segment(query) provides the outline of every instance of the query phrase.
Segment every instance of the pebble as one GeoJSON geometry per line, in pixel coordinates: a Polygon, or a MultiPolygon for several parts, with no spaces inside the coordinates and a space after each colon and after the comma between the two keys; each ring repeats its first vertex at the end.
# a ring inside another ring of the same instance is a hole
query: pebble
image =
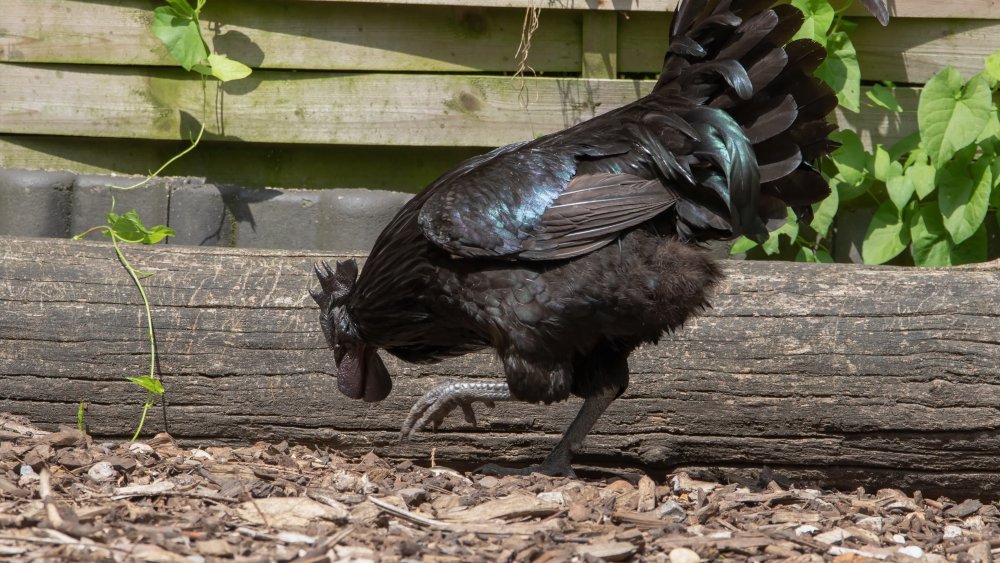
{"type": "Polygon", "coordinates": [[[861,528],[876,532],[880,532],[884,526],[885,520],[882,516],[868,516],[857,521],[857,526],[861,528]]]}
{"type": "Polygon", "coordinates": [[[795,535],[801,535],[812,534],[818,532],[819,528],[815,526],[807,524],[799,525],[795,530],[795,535]]]}
{"type": "Polygon", "coordinates": [[[492,476],[488,476],[481,478],[478,484],[483,487],[492,489],[496,487],[500,482],[499,478],[492,476]]]}
{"type": "Polygon", "coordinates": [[[912,557],[918,559],[923,557],[924,553],[923,549],[918,546],[914,545],[910,545],[899,549],[898,553],[912,557]]]}
{"type": "Polygon", "coordinates": [[[396,494],[400,496],[407,506],[416,506],[426,501],[429,493],[424,489],[416,487],[408,487],[397,491],[396,494]]]}
{"type": "Polygon", "coordinates": [[[112,464],[106,461],[102,461],[91,466],[87,473],[89,478],[95,482],[99,483],[109,481],[115,478],[117,473],[112,464]]]}
{"type": "Polygon", "coordinates": [[[151,454],[155,451],[152,447],[145,443],[141,442],[135,442],[130,444],[128,448],[130,452],[135,453],[151,454]]]}
{"type": "Polygon", "coordinates": [[[697,563],[701,561],[700,556],[694,551],[688,548],[678,547],[670,551],[669,556],[671,563],[697,563]]]}
{"type": "Polygon", "coordinates": [[[961,528],[957,526],[952,525],[944,526],[943,535],[943,539],[949,539],[958,538],[962,536],[963,532],[961,528]]]}
{"type": "Polygon", "coordinates": [[[610,561],[623,561],[632,557],[639,550],[634,544],[627,542],[608,542],[606,543],[601,543],[581,545],[576,550],[578,555],[585,556],[587,555],[610,561]]]}
{"type": "Polygon", "coordinates": [[[666,500],[657,508],[655,514],[662,518],[668,518],[677,524],[687,519],[687,514],[684,508],[677,502],[673,500],[666,500]]]}

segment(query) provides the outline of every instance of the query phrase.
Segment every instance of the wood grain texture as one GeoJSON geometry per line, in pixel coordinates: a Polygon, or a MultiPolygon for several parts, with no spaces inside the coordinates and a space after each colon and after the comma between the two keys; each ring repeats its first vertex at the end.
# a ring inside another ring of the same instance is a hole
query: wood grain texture
{"type": "MultiPolygon", "coordinates": [[[[636,100],[651,89],[653,81],[562,78],[527,78],[525,82],[530,103],[523,107],[517,83],[506,77],[447,75],[362,74],[319,72],[305,74],[283,71],[258,71],[248,80],[227,85],[209,84],[209,107],[206,138],[266,143],[320,143],[361,145],[448,146],[498,146],[554,132],[636,100]]],[[[173,140],[192,138],[197,131],[196,117],[203,116],[202,82],[179,70],[168,69],[64,65],[28,65],[0,63],[0,133],[173,140]]],[[[915,111],[890,120],[882,109],[865,107],[860,114],[839,115],[838,119],[878,142],[892,142],[916,129],[915,111]]],[[[902,88],[899,93],[904,107],[916,109],[916,90],[902,88]]]]}
{"type": "MultiPolygon", "coordinates": [[[[520,9],[313,2],[276,2],[272,0],[217,0],[208,4],[202,21],[203,33],[214,49],[257,68],[365,71],[467,72],[512,72],[524,15],[520,9]]],[[[79,0],[8,0],[0,15],[0,61],[14,62],[175,66],[165,49],[149,31],[152,0],[125,0],[115,3],[98,3],[79,0]]],[[[667,12],[602,13],[545,10],[531,44],[529,64],[539,72],[579,72],[582,64],[585,78],[614,78],[618,73],[657,73],[662,62],[670,16],[667,12]],[[620,68],[612,59],[621,56],[620,68]]],[[[984,58],[1000,48],[1000,19],[982,19],[971,5],[970,10],[940,18],[898,17],[885,29],[872,18],[861,18],[853,37],[865,80],[890,80],[902,83],[923,83],[948,64],[968,76],[982,70],[984,58]]]]}
{"type": "MultiPolygon", "coordinates": [[[[463,160],[487,152],[491,147],[418,147],[248,143],[232,142],[202,142],[197,149],[171,165],[168,171],[171,175],[204,177],[208,183],[235,184],[248,187],[316,188],[362,188],[412,192],[417,191],[463,160]]],[[[40,135],[0,135],[0,167],[52,170],[68,170],[88,174],[106,174],[146,175],[189,145],[185,142],[40,135]]]]}
{"type": "MultiPolygon", "coordinates": [[[[1000,19],[970,19],[966,17],[951,19],[902,18],[893,20],[888,27],[882,27],[874,18],[858,18],[859,27],[850,35],[856,48],[863,80],[923,84],[948,65],[957,68],[966,78],[982,71],[985,58],[1000,48],[1000,19]]],[[[663,54],[661,47],[665,31],[669,28],[670,15],[663,13],[619,14],[619,70],[626,73],[658,73],[662,65],[663,54]]]]}
{"type": "MultiPolygon", "coordinates": [[[[207,4],[201,18],[202,33],[211,48],[256,68],[364,71],[514,71],[514,57],[521,35],[523,11],[516,9],[488,9],[471,6],[412,6],[408,5],[294,2],[267,0],[214,0],[207,4]]],[[[153,9],[161,3],[150,0],[122,0],[118,2],[96,2],[81,0],[5,0],[0,15],[0,61],[90,64],[175,66],[166,49],[150,31],[153,9]]],[[[547,14],[543,31],[533,38],[530,63],[541,72],[578,72],[580,67],[581,14],[563,11],[547,14]]]]}
{"type": "MultiPolygon", "coordinates": [[[[525,8],[531,6],[539,6],[548,9],[639,11],[651,11],[655,12],[674,11],[678,0],[447,0],[449,5],[496,7],[512,7],[525,8]]],[[[929,0],[891,0],[887,2],[891,16],[902,18],[940,18],[971,17],[989,19],[1000,19],[1000,4],[995,0],[957,0],[953,1],[929,0]]],[[[441,0],[351,0],[356,2],[373,3],[381,3],[435,5],[441,4],[441,0]]],[[[855,3],[848,8],[848,14],[854,16],[868,14],[863,8],[855,3]]],[[[344,0],[305,0],[315,2],[341,2],[344,0]]],[[[838,7],[844,4],[844,0],[834,0],[833,4],[838,7]]]]}
{"type": "MultiPolygon", "coordinates": [[[[769,465],[788,475],[830,485],[902,486],[993,494],[1000,492],[1000,333],[1000,262],[947,270],[726,261],[727,278],[714,297],[714,308],[657,346],[643,348],[631,357],[632,385],[598,423],[579,462],[652,468],[699,467],[733,477],[769,465]]],[[[580,401],[548,406],[507,403],[480,414],[481,428],[473,428],[453,415],[438,432],[398,443],[397,430],[412,402],[434,383],[450,378],[496,378],[501,370],[491,354],[475,354],[433,366],[407,365],[386,357],[396,388],[386,401],[372,405],[347,400],[336,392],[331,354],[325,349],[307,289],[314,284],[309,266],[322,256],[307,252],[169,247],[127,249],[134,265],[156,275],[147,280],[168,394],[170,432],[189,443],[246,442],[269,438],[324,443],[351,453],[370,451],[425,462],[433,446],[439,463],[503,462],[521,464],[541,459],[573,416],[580,401]]],[[[123,379],[145,370],[147,347],[138,297],[107,244],[0,237],[0,410],[22,414],[47,427],[74,421],[77,401],[90,401],[89,425],[100,436],[124,436],[137,420],[143,393],[123,379]]],[[[148,432],[164,429],[159,413],[149,423],[148,432]]]]}

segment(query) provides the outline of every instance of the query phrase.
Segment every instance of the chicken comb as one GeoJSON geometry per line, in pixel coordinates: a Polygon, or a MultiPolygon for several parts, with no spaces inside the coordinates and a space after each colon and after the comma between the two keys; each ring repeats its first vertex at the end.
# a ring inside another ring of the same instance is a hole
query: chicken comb
{"type": "Polygon", "coordinates": [[[323,311],[327,311],[333,306],[341,305],[354,288],[358,273],[357,262],[353,259],[337,261],[335,269],[330,266],[328,262],[324,261],[320,264],[314,265],[314,270],[320,282],[321,290],[310,290],[310,294],[323,311]]]}

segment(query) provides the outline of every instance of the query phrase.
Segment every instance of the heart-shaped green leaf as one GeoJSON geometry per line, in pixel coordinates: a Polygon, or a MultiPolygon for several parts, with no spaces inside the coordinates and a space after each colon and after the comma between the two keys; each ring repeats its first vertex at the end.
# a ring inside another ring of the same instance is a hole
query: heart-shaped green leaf
{"type": "Polygon", "coordinates": [[[922,204],[911,216],[910,229],[913,245],[913,255],[915,264],[919,266],[949,266],[984,261],[987,256],[987,236],[984,224],[965,241],[957,245],[952,242],[942,220],[941,212],[936,202],[922,204]]]}
{"type": "Polygon", "coordinates": [[[201,35],[197,18],[193,11],[186,13],[176,7],[175,4],[188,4],[183,0],[172,1],[170,6],[162,6],[155,9],[152,26],[153,33],[166,47],[172,58],[186,70],[191,70],[194,65],[201,63],[207,59],[209,54],[208,49],[201,35]]]}
{"type": "Polygon", "coordinates": [[[933,163],[940,166],[947,162],[956,152],[972,144],[987,126],[992,106],[991,90],[982,75],[976,75],[965,84],[957,70],[948,66],[932,78],[925,86],[921,94],[918,107],[918,123],[923,143],[933,163]]]}
{"type": "Polygon", "coordinates": [[[846,32],[839,31],[830,35],[827,45],[827,57],[825,61],[816,71],[816,75],[827,84],[833,88],[837,95],[840,105],[849,110],[855,112],[860,111],[860,87],[861,73],[855,48],[846,32]]]}
{"type": "Polygon", "coordinates": [[[758,243],[744,236],[741,236],[733,243],[730,249],[730,254],[733,255],[740,254],[758,246],[758,243]]]}
{"type": "Polygon", "coordinates": [[[208,60],[212,75],[224,82],[242,79],[250,75],[252,71],[251,68],[237,61],[230,59],[224,55],[216,54],[208,55],[208,60]]]}
{"type": "Polygon", "coordinates": [[[792,40],[801,39],[811,39],[823,45],[827,43],[827,33],[833,22],[836,13],[828,0],[792,0],[791,4],[800,10],[805,18],[798,32],[793,36],[792,40]]]}
{"type": "Polygon", "coordinates": [[[161,381],[144,374],[143,376],[133,377],[126,378],[130,381],[138,385],[159,396],[164,395],[164,388],[161,381]]]}
{"type": "Polygon", "coordinates": [[[943,224],[955,244],[961,243],[973,235],[982,225],[985,219],[992,189],[992,174],[990,163],[986,159],[980,158],[970,166],[967,162],[956,159],[939,171],[937,176],[939,205],[943,218],[943,224]]]}
{"type": "Polygon", "coordinates": [[[902,214],[891,201],[885,201],[878,208],[870,223],[862,245],[862,256],[865,264],[881,264],[887,262],[901,253],[909,243],[910,237],[902,214]]]}
{"type": "Polygon", "coordinates": [[[839,208],[839,190],[835,189],[831,189],[830,195],[819,203],[813,206],[813,219],[809,225],[821,236],[826,237],[836,214],[839,208]]]}
{"type": "Polygon", "coordinates": [[[875,105],[896,113],[904,111],[895,95],[893,90],[882,84],[875,84],[866,93],[866,97],[874,103],[875,105]]]}

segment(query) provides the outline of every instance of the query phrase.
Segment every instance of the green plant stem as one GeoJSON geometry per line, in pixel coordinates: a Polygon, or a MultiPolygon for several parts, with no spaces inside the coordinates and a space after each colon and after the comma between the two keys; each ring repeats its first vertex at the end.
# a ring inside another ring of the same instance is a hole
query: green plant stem
{"type": "Polygon", "coordinates": [[[119,259],[129,274],[140,293],[143,303],[146,315],[147,323],[147,332],[151,347],[150,377],[157,380],[155,372],[156,358],[156,348],[151,315],[151,309],[147,295],[136,271],[128,261],[118,243],[118,236],[114,231],[110,231],[112,242],[119,259]]]}
{"type": "Polygon", "coordinates": [[[149,409],[153,403],[153,398],[151,393],[147,395],[147,399],[144,405],[140,421],[136,430],[130,441],[133,442],[137,439],[142,430],[147,413],[149,409]]]}
{"type": "MultiPolygon", "coordinates": [[[[141,187],[159,175],[165,169],[170,165],[196,148],[199,144],[205,130],[205,125],[202,121],[200,131],[190,146],[185,149],[168,160],[155,171],[150,174],[143,180],[135,184],[128,186],[107,186],[112,189],[125,190],[129,190],[141,187]]],[[[82,233],[81,236],[87,233],[82,233]]]]}

